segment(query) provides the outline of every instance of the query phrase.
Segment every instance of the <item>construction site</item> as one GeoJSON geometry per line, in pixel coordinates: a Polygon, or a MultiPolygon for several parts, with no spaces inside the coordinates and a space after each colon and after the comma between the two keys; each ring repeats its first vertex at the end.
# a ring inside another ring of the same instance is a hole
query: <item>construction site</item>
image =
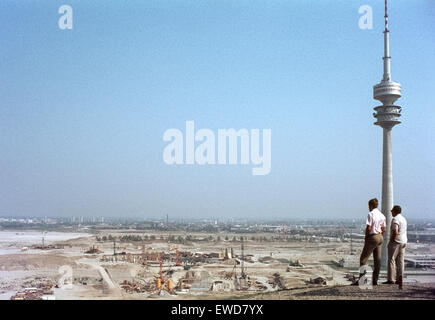
{"type": "MultiPolygon", "coordinates": [[[[349,242],[337,239],[333,241],[293,241],[277,238],[273,241],[265,241],[266,235],[224,234],[214,237],[201,233],[190,235],[171,233],[155,232],[145,237],[143,233],[119,230],[110,232],[102,231],[97,234],[48,244],[41,248],[37,245],[30,245],[23,251],[0,255],[1,274],[0,297],[19,300],[36,299],[220,299],[253,298],[294,290],[349,285],[358,270],[358,250],[362,249],[362,243],[352,242],[354,252],[350,251],[349,242]]],[[[433,254],[435,250],[431,245],[411,245],[409,250],[417,254],[433,254]]],[[[427,282],[435,282],[434,276],[429,271],[427,282]]],[[[24,244],[13,243],[18,247],[24,244]]]]}

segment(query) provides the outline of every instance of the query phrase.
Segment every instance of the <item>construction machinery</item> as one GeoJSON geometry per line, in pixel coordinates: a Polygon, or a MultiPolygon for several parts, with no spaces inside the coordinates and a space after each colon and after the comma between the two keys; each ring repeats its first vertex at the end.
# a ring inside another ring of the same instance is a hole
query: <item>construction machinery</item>
{"type": "MultiPolygon", "coordinates": [[[[156,281],[156,287],[158,291],[165,290],[169,292],[169,293],[173,293],[174,291],[174,284],[172,280],[172,279],[165,280],[165,279],[163,275],[163,259],[161,255],[159,253],[159,276],[156,281]]],[[[167,275],[171,276],[171,270],[167,270],[167,275]]]]}
{"type": "Polygon", "coordinates": [[[163,260],[161,256],[160,255],[159,253],[159,278],[162,285],[164,283],[163,272],[163,260]]]}
{"type": "Polygon", "coordinates": [[[89,250],[86,251],[85,254],[98,254],[103,252],[100,248],[100,247],[96,245],[92,245],[89,249],[89,250]]]}

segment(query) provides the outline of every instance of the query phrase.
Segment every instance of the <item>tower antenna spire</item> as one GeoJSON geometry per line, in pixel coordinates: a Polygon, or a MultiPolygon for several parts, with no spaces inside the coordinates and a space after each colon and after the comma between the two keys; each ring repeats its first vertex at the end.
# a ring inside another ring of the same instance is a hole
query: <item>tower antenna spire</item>
{"type": "Polygon", "coordinates": [[[384,41],[384,55],[383,60],[384,68],[383,81],[389,81],[391,80],[391,76],[390,63],[391,58],[389,55],[389,36],[388,21],[387,0],[385,0],[385,20],[384,41]]]}
{"type": "Polygon", "coordinates": [[[388,17],[387,4],[387,0],[385,0],[385,17],[384,15],[385,19],[385,30],[386,32],[390,31],[388,29],[388,17]]]}

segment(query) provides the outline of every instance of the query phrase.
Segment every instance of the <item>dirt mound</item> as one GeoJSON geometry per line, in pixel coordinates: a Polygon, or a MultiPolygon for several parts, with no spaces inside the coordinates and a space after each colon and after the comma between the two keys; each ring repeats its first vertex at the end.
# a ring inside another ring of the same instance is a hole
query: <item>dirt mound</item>
{"type": "Polygon", "coordinates": [[[21,270],[51,269],[56,269],[63,265],[75,266],[74,260],[70,258],[57,255],[45,254],[14,254],[12,255],[0,255],[0,265],[2,271],[21,270]]]}

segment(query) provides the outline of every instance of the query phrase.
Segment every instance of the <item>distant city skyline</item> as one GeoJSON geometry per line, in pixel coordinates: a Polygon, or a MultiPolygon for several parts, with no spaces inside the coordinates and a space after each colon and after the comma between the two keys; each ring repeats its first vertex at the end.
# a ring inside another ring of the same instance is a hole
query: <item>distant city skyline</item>
{"type": "MultiPolygon", "coordinates": [[[[0,216],[131,217],[209,218],[284,219],[360,219],[367,216],[367,200],[376,196],[381,201],[382,157],[382,137],[373,119],[372,85],[382,78],[384,1],[256,1],[131,1],[127,3],[68,1],[74,12],[73,30],[60,30],[58,24],[60,3],[54,0],[20,2],[5,0],[0,3],[0,66],[2,73],[0,80],[0,216]],[[183,128],[187,121],[194,121],[197,128],[209,128],[215,132],[220,128],[271,128],[271,172],[263,176],[252,176],[250,165],[211,166],[190,165],[167,166],[162,159],[164,132],[170,128],[183,128]],[[373,7],[373,30],[361,30],[358,26],[360,5],[373,7]]],[[[402,124],[393,130],[394,202],[402,206],[404,214],[411,219],[435,219],[432,202],[435,198],[435,116],[433,108],[435,33],[435,2],[430,0],[396,0],[390,4],[390,46],[392,58],[392,77],[402,84],[402,124]]]]}

